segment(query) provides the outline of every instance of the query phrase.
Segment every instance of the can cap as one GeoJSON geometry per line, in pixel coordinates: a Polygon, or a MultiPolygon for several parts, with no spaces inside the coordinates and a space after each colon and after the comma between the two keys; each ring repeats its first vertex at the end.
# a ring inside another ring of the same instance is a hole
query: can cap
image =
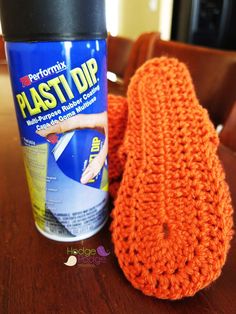
{"type": "Polygon", "coordinates": [[[105,38],[107,34],[106,30],[105,9],[105,0],[0,0],[0,10],[3,35],[6,41],[56,41],[67,40],[94,39],[105,38]]]}

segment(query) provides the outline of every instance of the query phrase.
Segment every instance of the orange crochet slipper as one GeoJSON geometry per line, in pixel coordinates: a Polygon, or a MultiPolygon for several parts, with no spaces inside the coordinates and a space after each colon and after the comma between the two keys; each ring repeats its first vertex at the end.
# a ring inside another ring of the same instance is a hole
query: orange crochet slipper
{"type": "Polygon", "coordinates": [[[218,138],[206,110],[200,106],[195,94],[190,75],[185,65],[176,60],[162,57],[149,61],[140,68],[133,77],[128,90],[129,120],[126,133],[127,157],[122,180],[112,214],[113,221],[111,225],[112,237],[116,256],[125,275],[132,285],[147,295],[165,299],[178,299],[188,296],[193,296],[196,292],[212,283],[221,274],[221,269],[225,262],[232,235],[232,209],[230,196],[224,173],[217,155],[218,138]]]}
{"type": "Polygon", "coordinates": [[[112,95],[108,95],[108,120],[109,122],[108,126],[109,142],[109,191],[112,197],[115,198],[119,187],[122,176],[125,161],[122,155],[119,154],[119,150],[124,139],[124,135],[126,127],[127,121],[127,113],[128,109],[127,102],[126,98],[119,96],[112,95]]]}

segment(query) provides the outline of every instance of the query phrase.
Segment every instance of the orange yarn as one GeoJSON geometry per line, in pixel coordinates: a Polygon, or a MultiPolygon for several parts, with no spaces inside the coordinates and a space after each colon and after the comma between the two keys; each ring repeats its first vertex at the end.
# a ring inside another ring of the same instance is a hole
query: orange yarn
{"type": "Polygon", "coordinates": [[[109,96],[110,166],[111,185],[114,193],[124,167],[123,177],[120,185],[112,214],[111,232],[116,256],[125,275],[135,288],[139,289],[145,294],[165,299],[177,299],[188,296],[192,296],[201,289],[207,286],[218,277],[225,262],[232,233],[232,207],[228,188],[223,170],[217,155],[218,138],[206,110],[200,106],[195,94],[190,75],[185,65],[176,60],[162,57],[148,61],[138,70],[132,79],[128,91],[128,122],[123,143],[127,105],[125,98],[109,96]],[[128,156],[125,163],[124,153],[128,156]]]}
{"type": "Polygon", "coordinates": [[[108,105],[109,126],[108,124],[109,130],[108,129],[109,137],[109,191],[111,195],[115,198],[120,182],[122,175],[124,165],[124,161],[117,155],[120,147],[123,141],[125,131],[127,122],[127,117],[128,111],[127,100],[120,96],[108,95],[108,101],[109,107],[108,105]]]}

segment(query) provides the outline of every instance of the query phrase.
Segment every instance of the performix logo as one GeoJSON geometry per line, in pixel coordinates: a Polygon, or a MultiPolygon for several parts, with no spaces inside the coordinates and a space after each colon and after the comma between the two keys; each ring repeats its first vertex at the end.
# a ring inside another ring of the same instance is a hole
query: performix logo
{"type": "Polygon", "coordinates": [[[57,61],[57,63],[50,67],[45,69],[39,69],[38,72],[31,74],[33,73],[31,73],[20,78],[20,82],[22,83],[22,87],[30,86],[31,84],[40,80],[44,78],[53,74],[56,74],[67,69],[67,67],[64,60],[61,62],[57,61]]]}

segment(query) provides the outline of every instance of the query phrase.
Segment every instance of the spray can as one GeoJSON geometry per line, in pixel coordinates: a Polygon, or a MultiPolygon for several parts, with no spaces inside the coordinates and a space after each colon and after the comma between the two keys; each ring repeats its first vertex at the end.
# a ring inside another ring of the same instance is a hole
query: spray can
{"type": "Polygon", "coordinates": [[[107,126],[107,97],[105,4],[103,0],[0,0],[1,19],[3,34],[6,44],[6,51],[18,124],[23,151],[26,173],[36,227],[42,234],[51,239],[61,241],[76,241],[90,237],[100,230],[107,220],[108,201],[107,126]]]}

